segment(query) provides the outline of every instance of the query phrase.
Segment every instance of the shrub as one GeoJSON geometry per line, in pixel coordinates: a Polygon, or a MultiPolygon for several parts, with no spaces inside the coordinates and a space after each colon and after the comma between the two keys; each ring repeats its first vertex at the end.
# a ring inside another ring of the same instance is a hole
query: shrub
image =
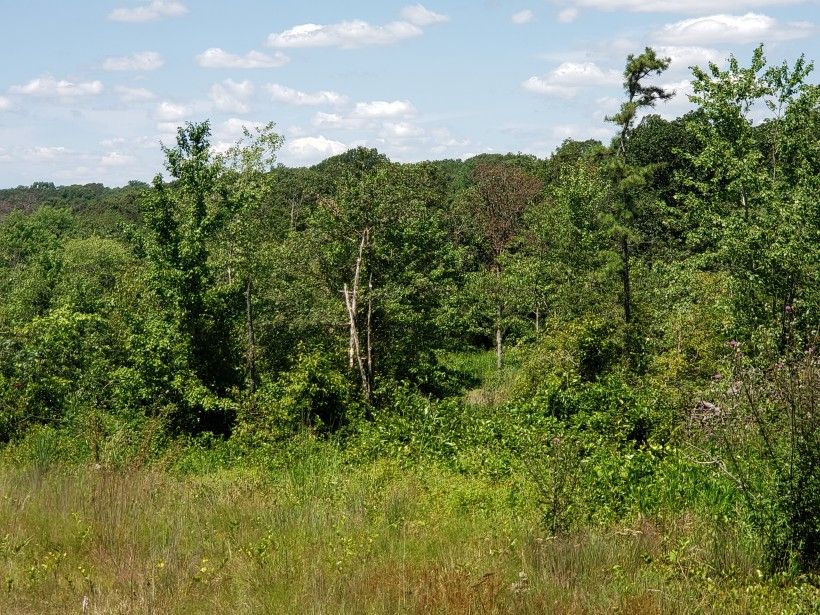
{"type": "Polygon", "coordinates": [[[727,468],[735,477],[750,509],[752,522],[764,540],[770,572],[787,571],[803,572],[817,570],[820,565],[820,415],[820,362],[815,345],[765,368],[756,367],[740,350],[736,342],[731,342],[735,349],[733,374],[719,404],[727,419],[718,433],[727,468]]]}

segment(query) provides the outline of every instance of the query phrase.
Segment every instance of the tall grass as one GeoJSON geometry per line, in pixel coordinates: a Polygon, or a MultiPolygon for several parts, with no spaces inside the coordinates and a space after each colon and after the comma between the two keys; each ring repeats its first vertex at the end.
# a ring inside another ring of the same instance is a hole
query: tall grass
{"type": "Polygon", "coordinates": [[[757,580],[758,549],[733,529],[685,516],[663,522],[638,519],[632,524],[554,538],[542,533],[537,510],[524,504],[510,505],[510,485],[460,475],[429,465],[408,471],[387,460],[352,467],[329,445],[269,467],[226,469],[203,475],[179,474],[158,467],[124,470],[80,466],[40,468],[5,466],[0,469],[0,613],[586,613],[609,612],[642,613],[760,612],[765,609],[789,612],[810,608],[820,596],[811,586],[780,588],[757,580]]]}

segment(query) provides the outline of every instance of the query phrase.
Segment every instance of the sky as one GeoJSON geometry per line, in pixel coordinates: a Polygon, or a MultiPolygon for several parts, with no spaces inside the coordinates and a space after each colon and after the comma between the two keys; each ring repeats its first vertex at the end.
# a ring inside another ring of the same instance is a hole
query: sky
{"type": "MultiPolygon", "coordinates": [[[[116,187],[133,179],[147,181],[164,169],[161,144],[174,145],[176,128],[188,121],[210,120],[214,150],[223,152],[241,136],[243,125],[252,128],[272,121],[285,140],[277,159],[288,166],[306,166],[359,145],[376,148],[396,162],[466,157],[485,152],[521,152],[546,157],[566,138],[610,140],[615,130],[604,118],[616,112],[623,98],[622,75],[627,55],[651,46],[673,62],[656,82],[676,91],[675,97],[655,110],[666,118],[678,117],[690,108],[690,65],[724,64],[731,53],[747,65],[755,46],[763,42],[769,63],[793,62],[801,53],[820,62],[820,0],[444,0],[404,1],[322,0],[81,0],[0,0],[0,58],[0,188],[46,181],[62,184],[99,182],[116,187]]],[[[809,78],[817,84],[820,70],[809,78]]]]}

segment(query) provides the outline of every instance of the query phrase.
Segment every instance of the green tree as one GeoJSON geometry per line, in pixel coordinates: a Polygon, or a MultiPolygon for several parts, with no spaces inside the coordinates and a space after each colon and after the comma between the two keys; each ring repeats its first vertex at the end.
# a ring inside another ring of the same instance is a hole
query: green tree
{"type": "Polygon", "coordinates": [[[817,289],[820,284],[820,211],[817,200],[820,146],[816,137],[820,121],[820,87],[805,82],[813,67],[801,57],[791,68],[785,64],[767,69],[762,46],[757,48],[747,68],[731,57],[726,71],[710,63],[708,70],[694,69],[693,100],[700,108],[687,125],[701,147],[690,159],[698,173],[688,181],[686,199],[704,222],[692,235],[693,242],[711,255],[711,260],[731,273],[737,333],[755,337],[759,341],[773,340],[781,353],[786,350],[795,335],[805,340],[819,318],[817,289]],[[751,116],[769,110],[769,116],[756,126],[751,116]]]}
{"type": "Polygon", "coordinates": [[[543,185],[540,180],[515,166],[504,164],[478,164],[473,171],[473,185],[466,196],[466,208],[488,253],[485,259],[486,279],[475,281],[480,293],[490,298],[494,313],[493,326],[497,368],[501,369],[503,361],[503,342],[506,325],[506,309],[511,296],[508,280],[504,279],[503,255],[511,246],[522,229],[525,210],[541,196],[543,185]]]}
{"type": "Polygon", "coordinates": [[[646,84],[646,79],[653,75],[659,75],[668,68],[671,60],[667,58],[660,58],[652,48],[647,47],[644,52],[637,56],[631,54],[627,57],[623,85],[627,97],[617,114],[607,119],[619,127],[616,153],[608,170],[613,182],[613,221],[612,234],[618,246],[621,261],[620,272],[622,287],[621,297],[626,334],[627,361],[634,365],[636,359],[638,334],[633,327],[634,309],[632,263],[634,243],[638,241],[635,223],[647,183],[655,169],[654,165],[640,166],[630,165],[627,160],[627,143],[632,134],[639,111],[654,107],[658,101],[668,100],[673,94],[656,85],[646,84]]]}
{"type": "Polygon", "coordinates": [[[223,397],[237,381],[236,361],[233,356],[234,347],[230,335],[230,315],[219,302],[213,302],[214,276],[209,263],[212,239],[229,218],[231,204],[220,181],[224,168],[222,161],[213,157],[209,144],[210,126],[205,122],[178,128],[175,147],[163,147],[171,183],[164,182],[161,174],[154,177],[153,188],[142,202],[147,255],[151,268],[152,287],[161,304],[167,326],[163,328],[173,336],[169,342],[180,356],[174,363],[182,368],[186,376],[174,375],[178,413],[174,418],[178,426],[187,429],[213,428],[222,431],[227,430],[230,422],[230,406],[223,397]]]}

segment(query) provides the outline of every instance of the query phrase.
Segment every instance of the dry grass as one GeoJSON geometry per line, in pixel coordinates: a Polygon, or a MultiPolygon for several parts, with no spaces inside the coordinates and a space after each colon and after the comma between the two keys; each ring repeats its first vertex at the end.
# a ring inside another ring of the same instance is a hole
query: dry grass
{"type": "Polygon", "coordinates": [[[764,609],[791,612],[819,597],[811,588],[775,588],[757,581],[753,554],[730,531],[716,532],[694,519],[682,518],[662,525],[643,520],[629,527],[558,538],[542,535],[533,510],[510,510],[504,488],[429,468],[407,472],[388,462],[353,468],[344,466],[333,454],[323,454],[276,473],[248,469],[182,477],[151,469],[122,471],[88,468],[31,470],[8,467],[0,470],[0,613],[33,613],[523,613],[754,613],[764,609]]]}

